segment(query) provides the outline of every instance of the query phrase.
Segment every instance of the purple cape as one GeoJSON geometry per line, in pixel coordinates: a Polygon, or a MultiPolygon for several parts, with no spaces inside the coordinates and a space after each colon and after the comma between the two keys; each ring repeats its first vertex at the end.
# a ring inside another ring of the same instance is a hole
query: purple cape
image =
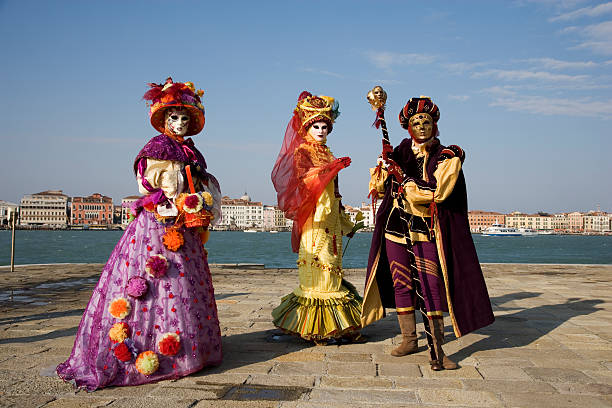
{"type": "MultiPolygon", "coordinates": [[[[455,334],[459,337],[490,324],[494,321],[491,304],[470,231],[467,213],[467,194],[464,176],[461,170],[451,195],[443,202],[437,204],[438,216],[436,222],[437,242],[444,281],[447,291],[447,300],[455,334]]],[[[393,205],[390,183],[387,183],[384,197],[376,216],[376,224],[369,255],[362,316],[362,322],[364,326],[385,316],[384,307],[395,308],[395,302],[392,278],[386,254],[384,234],[385,224],[393,205]]],[[[400,165],[407,176],[416,175],[416,159],[411,148],[411,139],[406,138],[394,150],[392,158],[400,165]]],[[[432,145],[426,168],[429,180],[435,180],[433,174],[437,167],[439,157],[444,147],[437,142],[432,145]]]]}

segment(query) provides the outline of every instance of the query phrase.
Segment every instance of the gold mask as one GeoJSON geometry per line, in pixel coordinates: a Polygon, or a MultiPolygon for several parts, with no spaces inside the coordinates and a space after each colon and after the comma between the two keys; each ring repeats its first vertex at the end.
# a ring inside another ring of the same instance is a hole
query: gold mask
{"type": "Polygon", "coordinates": [[[423,143],[429,140],[433,135],[433,128],[434,122],[431,116],[427,113],[422,112],[414,115],[409,119],[410,133],[413,139],[418,143],[423,143]]]}

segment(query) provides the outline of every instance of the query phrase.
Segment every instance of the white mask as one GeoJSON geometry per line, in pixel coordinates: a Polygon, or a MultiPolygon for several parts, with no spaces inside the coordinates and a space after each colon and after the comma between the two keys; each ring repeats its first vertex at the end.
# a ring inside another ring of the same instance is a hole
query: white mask
{"type": "Polygon", "coordinates": [[[184,109],[180,109],[170,108],[166,113],[166,128],[178,136],[184,136],[189,128],[190,117],[188,111],[184,109]]]}
{"type": "Polygon", "coordinates": [[[320,121],[312,124],[308,130],[308,134],[317,142],[321,144],[325,144],[327,136],[329,132],[329,126],[325,121],[320,121]]]}

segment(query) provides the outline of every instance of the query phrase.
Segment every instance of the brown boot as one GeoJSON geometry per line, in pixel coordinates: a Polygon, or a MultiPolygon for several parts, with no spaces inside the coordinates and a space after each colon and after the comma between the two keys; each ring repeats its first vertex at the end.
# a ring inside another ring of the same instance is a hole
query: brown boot
{"type": "Polygon", "coordinates": [[[398,314],[398,319],[403,339],[401,344],[391,352],[391,355],[398,357],[414,353],[418,350],[415,315],[413,312],[408,314],[398,314]]]}
{"type": "Polygon", "coordinates": [[[430,361],[431,369],[437,371],[444,369],[449,370],[459,369],[458,365],[445,355],[441,345],[444,344],[444,323],[442,318],[439,319],[431,319],[429,320],[433,338],[435,351],[438,358],[437,360],[430,361]]]}

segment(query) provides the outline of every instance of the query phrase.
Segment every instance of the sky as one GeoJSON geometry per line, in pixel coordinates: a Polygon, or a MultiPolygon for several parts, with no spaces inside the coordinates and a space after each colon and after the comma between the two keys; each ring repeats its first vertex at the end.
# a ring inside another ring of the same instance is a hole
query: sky
{"type": "Polygon", "coordinates": [[[412,2],[395,0],[275,1],[34,1],[0,0],[0,62],[2,127],[0,131],[0,199],[18,203],[23,195],[61,188],[68,196],[85,196],[96,192],[112,197],[117,205],[124,196],[139,194],[131,166],[136,154],[156,132],[150,125],[143,96],[149,82],[162,83],[169,75],[176,81],[191,81],[205,92],[206,126],[193,140],[207,159],[208,170],[219,179],[223,194],[235,198],[247,192],[252,200],[275,205],[277,197],[269,177],[298,96],[304,90],[338,99],[341,113],[327,142],[336,157],[351,156],[352,165],[340,173],[340,191],[346,204],[357,205],[367,201],[369,174],[381,149],[381,132],[371,126],[375,116],[365,98],[370,88],[381,84],[388,93],[386,117],[393,146],[409,135],[398,125],[397,114],[411,96],[429,95],[442,111],[439,124],[441,144],[457,144],[467,152],[464,167],[470,209],[490,211],[555,212],[600,210],[612,212],[612,2],[577,0],[505,0],[412,2]]]}

